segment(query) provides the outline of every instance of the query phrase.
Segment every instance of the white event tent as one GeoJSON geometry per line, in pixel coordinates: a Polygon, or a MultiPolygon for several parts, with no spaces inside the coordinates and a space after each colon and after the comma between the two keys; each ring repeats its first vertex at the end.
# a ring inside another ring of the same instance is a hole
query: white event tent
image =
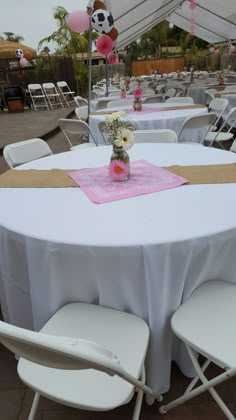
{"type": "Polygon", "coordinates": [[[107,7],[111,12],[115,20],[115,26],[119,32],[117,43],[117,48],[120,49],[138,38],[162,20],[166,19],[175,25],[189,32],[191,16],[195,18],[195,35],[210,43],[226,42],[230,40],[236,40],[236,0],[196,0],[197,6],[195,10],[191,11],[189,6],[190,0],[106,0],[107,7]]]}

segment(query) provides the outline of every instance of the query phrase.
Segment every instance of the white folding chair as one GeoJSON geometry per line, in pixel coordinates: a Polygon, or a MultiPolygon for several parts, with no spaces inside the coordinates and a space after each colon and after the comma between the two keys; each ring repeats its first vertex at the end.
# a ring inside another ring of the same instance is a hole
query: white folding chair
{"type": "Polygon", "coordinates": [[[50,82],[48,83],[43,83],[42,85],[44,93],[51,108],[52,110],[53,108],[53,106],[62,106],[64,109],[64,106],[61,100],[61,96],[58,92],[54,83],[50,82]]]}
{"type": "Polygon", "coordinates": [[[152,398],[162,399],[161,395],[156,395],[145,383],[145,369],[144,365],[149,339],[149,328],[143,320],[133,315],[104,307],[83,303],[72,303],[64,306],[57,311],[39,332],[35,332],[0,322],[0,340],[2,344],[20,357],[17,370],[21,380],[36,392],[28,419],[34,420],[41,395],[60,403],[80,409],[98,411],[107,411],[126,404],[131,400],[136,391],[138,392],[132,420],[138,420],[141,408],[143,395],[145,393],[152,398]]]}
{"type": "Polygon", "coordinates": [[[236,141],[235,139],[230,148],[230,151],[236,153],[236,141]]]}
{"type": "Polygon", "coordinates": [[[229,420],[235,420],[235,418],[213,387],[236,375],[236,357],[235,346],[236,338],[234,326],[234,322],[236,318],[236,285],[228,282],[211,280],[202,285],[192,293],[188,300],[183,303],[177,310],[173,316],[171,322],[172,331],[184,342],[197,374],[186,390],[183,396],[161,407],[159,411],[163,414],[198,395],[207,390],[229,420]],[[204,373],[211,362],[222,368],[225,371],[213,379],[208,380],[204,373]],[[207,359],[201,368],[198,361],[196,352],[202,354],[207,359]],[[195,388],[199,379],[203,384],[195,388]]]}
{"type": "Polygon", "coordinates": [[[157,85],[156,89],[156,93],[159,94],[166,92],[165,91],[166,85],[162,84],[158,85],[157,85]]]}
{"type": "Polygon", "coordinates": [[[87,123],[81,120],[69,119],[59,119],[58,121],[58,125],[63,133],[70,146],[70,150],[74,151],[75,150],[83,148],[92,147],[97,146],[97,143],[87,123]],[[70,135],[78,135],[76,136],[81,137],[84,139],[86,136],[86,141],[88,136],[94,141],[94,143],[84,142],[86,143],[79,144],[75,146],[71,143],[71,140],[70,135]]]}
{"type": "Polygon", "coordinates": [[[214,99],[215,99],[215,95],[217,92],[217,90],[215,89],[208,89],[204,91],[206,99],[206,105],[208,106],[210,102],[214,99]]]}
{"type": "Polygon", "coordinates": [[[75,95],[74,100],[76,103],[76,104],[78,107],[88,105],[88,101],[84,98],[80,96],[76,96],[75,95]]]}
{"type": "Polygon", "coordinates": [[[143,91],[143,95],[154,95],[154,90],[149,88],[143,88],[142,91],[143,91]]]}
{"type": "MultiPolygon", "coordinates": [[[[119,96],[120,94],[120,90],[118,90],[114,92],[110,92],[108,96],[111,97],[115,96],[119,96]]],[[[105,91],[104,94],[105,96],[105,91]]]]}
{"type": "Polygon", "coordinates": [[[144,104],[151,103],[160,103],[164,102],[164,96],[162,95],[155,95],[145,98],[142,99],[142,100],[144,104]]]}
{"type": "Polygon", "coordinates": [[[194,101],[192,97],[185,97],[181,96],[183,97],[176,97],[168,98],[166,101],[166,103],[181,103],[190,104],[194,104],[194,101]]]}
{"type": "Polygon", "coordinates": [[[134,131],[135,143],[176,143],[178,142],[178,138],[176,133],[172,130],[166,129],[158,129],[154,130],[138,130],[134,131]]]}
{"type": "Polygon", "coordinates": [[[134,97],[133,99],[127,99],[111,101],[107,103],[107,108],[113,108],[121,106],[132,105],[134,101],[134,97]]]}
{"type": "Polygon", "coordinates": [[[208,132],[206,136],[205,135],[204,144],[205,142],[208,146],[212,146],[215,142],[219,144],[221,148],[225,150],[223,143],[231,140],[234,138],[234,134],[230,130],[235,126],[236,120],[236,107],[231,109],[226,118],[219,131],[208,132]],[[226,133],[222,130],[227,129],[226,133]]]}
{"type": "Polygon", "coordinates": [[[47,156],[52,155],[52,151],[48,145],[45,141],[39,138],[34,138],[24,141],[23,141],[5,146],[3,150],[3,155],[6,162],[11,169],[19,165],[47,156]]]}
{"type": "Polygon", "coordinates": [[[207,114],[202,114],[193,116],[186,119],[183,123],[180,130],[178,137],[178,142],[181,143],[202,146],[205,138],[207,134],[217,119],[217,115],[214,113],[209,113],[207,114]],[[198,142],[194,141],[190,141],[186,140],[186,132],[188,133],[188,138],[192,138],[193,132],[193,130],[199,130],[200,134],[200,139],[198,142]],[[185,131],[185,136],[184,134],[185,131]]]}
{"type": "Polygon", "coordinates": [[[229,103],[228,99],[220,98],[214,98],[209,104],[209,110],[210,112],[214,112],[216,113],[218,117],[215,123],[214,130],[216,127],[216,130],[219,123],[225,111],[229,104],[229,103]]]}
{"type": "Polygon", "coordinates": [[[75,109],[75,113],[78,119],[87,122],[88,118],[88,105],[84,105],[86,106],[80,106],[75,109]]]}
{"type": "Polygon", "coordinates": [[[75,92],[71,90],[67,83],[68,82],[62,81],[58,81],[56,84],[59,91],[61,95],[67,106],[69,106],[71,105],[69,104],[74,102],[74,94],[75,92]]]}
{"type": "Polygon", "coordinates": [[[33,108],[36,112],[38,109],[39,108],[44,108],[46,107],[49,111],[49,107],[47,102],[46,97],[40,84],[28,84],[28,92],[29,92],[32,103],[33,108]]]}
{"type": "Polygon", "coordinates": [[[172,88],[168,89],[165,95],[167,97],[174,97],[176,93],[176,89],[175,88],[172,88]]]}
{"type": "Polygon", "coordinates": [[[99,96],[97,92],[93,90],[91,92],[91,99],[97,99],[99,96]]]}

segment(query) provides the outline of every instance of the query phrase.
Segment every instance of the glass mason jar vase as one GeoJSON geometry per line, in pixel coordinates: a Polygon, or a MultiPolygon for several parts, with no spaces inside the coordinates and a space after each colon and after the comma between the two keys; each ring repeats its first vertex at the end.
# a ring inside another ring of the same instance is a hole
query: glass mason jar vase
{"type": "Polygon", "coordinates": [[[142,102],[140,98],[135,98],[133,103],[133,107],[134,111],[141,111],[142,109],[142,102]]]}
{"type": "Polygon", "coordinates": [[[113,150],[110,161],[110,174],[113,179],[117,181],[124,181],[128,179],[130,175],[130,161],[128,153],[121,147],[116,147],[118,146],[113,145],[113,150]]]}

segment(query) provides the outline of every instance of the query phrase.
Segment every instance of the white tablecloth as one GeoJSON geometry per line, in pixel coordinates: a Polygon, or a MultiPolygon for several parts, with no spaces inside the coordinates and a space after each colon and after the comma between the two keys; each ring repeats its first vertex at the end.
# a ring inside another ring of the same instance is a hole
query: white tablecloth
{"type": "MultiPolygon", "coordinates": [[[[236,241],[236,184],[184,186],[177,188],[102,205],[93,204],[79,188],[31,189],[0,189],[0,295],[4,319],[14,324],[38,330],[57,309],[71,301],[90,302],[134,313],[147,321],[151,331],[150,345],[147,358],[147,382],[156,390],[163,392],[169,389],[171,360],[176,360],[185,373],[190,373],[189,360],[180,343],[170,331],[170,317],[181,303],[203,282],[216,278],[236,283],[236,261],[235,257],[236,241]]],[[[131,160],[144,159],[161,166],[176,164],[182,165],[236,162],[236,154],[215,149],[174,144],[137,144],[130,151],[131,160]]],[[[75,168],[100,166],[108,163],[111,153],[111,147],[92,148],[55,155],[24,165],[24,169],[75,168]]]]}
{"type": "MultiPolygon", "coordinates": [[[[137,130],[146,129],[171,129],[178,134],[182,125],[186,118],[194,115],[206,113],[208,112],[206,106],[205,108],[185,109],[164,111],[145,113],[129,114],[128,119],[135,124],[137,130]]],[[[106,115],[89,115],[89,125],[94,137],[95,137],[98,144],[105,144],[101,133],[98,127],[98,123],[105,120],[106,115]]],[[[178,103],[180,104],[164,103],[151,104],[144,104],[143,108],[167,108],[172,106],[176,107],[180,106],[189,105],[190,104],[178,103]]],[[[194,133],[189,136],[189,141],[199,141],[202,137],[202,130],[198,133],[194,133]]],[[[130,110],[134,108],[130,105],[116,107],[114,103],[114,108],[109,108],[109,111],[116,110],[130,110]]],[[[92,138],[90,142],[93,142],[92,138]]]]}

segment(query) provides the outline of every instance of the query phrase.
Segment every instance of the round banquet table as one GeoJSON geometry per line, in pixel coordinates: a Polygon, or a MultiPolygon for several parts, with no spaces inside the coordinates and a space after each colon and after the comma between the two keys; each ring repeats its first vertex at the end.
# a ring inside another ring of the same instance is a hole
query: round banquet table
{"type": "MultiPolygon", "coordinates": [[[[171,360],[175,360],[186,375],[192,374],[192,367],[184,348],[171,331],[170,320],[172,314],[201,283],[213,279],[222,279],[229,282],[236,282],[236,261],[235,257],[236,241],[236,184],[216,184],[212,185],[190,185],[100,205],[92,203],[80,188],[0,189],[0,292],[3,315],[6,321],[16,325],[38,330],[58,308],[69,302],[80,301],[103,305],[136,314],[146,320],[150,327],[151,334],[147,362],[147,382],[156,391],[165,392],[169,389],[171,360]]],[[[158,166],[176,165],[217,164],[236,162],[236,154],[216,149],[177,144],[136,144],[130,151],[130,161],[145,159],[158,166]]],[[[111,146],[85,149],[50,156],[21,166],[20,169],[49,169],[54,168],[71,169],[102,166],[109,162],[111,146]]]]}
{"type": "MultiPolygon", "coordinates": [[[[181,103],[178,104],[174,103],[152,103],[150,104],[143,104],[143,109],[152,109],[152,112],[145,113],[139,112],[128,114],[128,120],[134,123],[137,130],[156,129],[171,129],[178,134],[185,119],[192,116],[209,112],[206,107],[187,109],[168,110],[164,111],[157,110],[171,107],[176,107],[189,106],[189,104],[181,103]],[[157,111],[153,112],[156,107],[157,111]]],[[[104,140],[98,126],[99,122],[105,120],[106,116],[105,114],[101,115],[102,114],[92,115],[89,115],[89,126],[98,144],[104,144],[104,140]]],[[[201,140],[202,136],[202,128],[199,131],[195,130],[193,134],[190,135],[189,141],[197,142],[201,140]]],[[[133,109],[132,105],[120,106],[114,106],[114,108],[109,108],[109,111],[121,111],[123,110],[132,111],[133,109]]],[[[108,111],[106,109],[97,112],[108,111]]],[[[93,142],[92,137],[89,141],[93,142]]]]}

